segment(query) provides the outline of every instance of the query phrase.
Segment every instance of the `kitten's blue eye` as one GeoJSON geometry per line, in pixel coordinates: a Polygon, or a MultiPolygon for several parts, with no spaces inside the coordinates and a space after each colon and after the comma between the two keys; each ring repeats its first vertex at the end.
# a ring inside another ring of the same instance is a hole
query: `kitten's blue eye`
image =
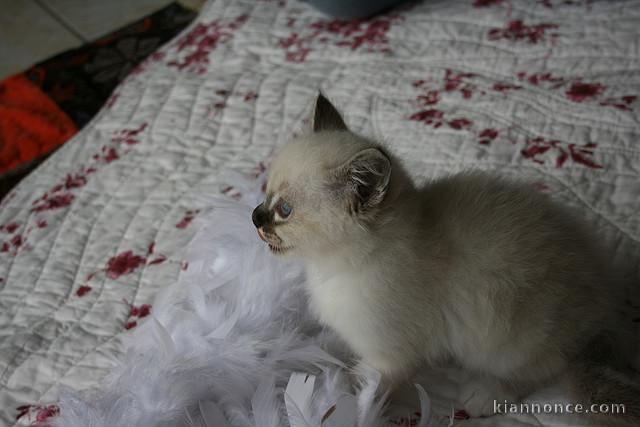
{"type": "Polygon", "coordinates": [[[277,207],[278,213],[283,219],[288,217],[292,212],[292,208],[288,203],[283,201],[283,202],[279,203],[277,207]]]}

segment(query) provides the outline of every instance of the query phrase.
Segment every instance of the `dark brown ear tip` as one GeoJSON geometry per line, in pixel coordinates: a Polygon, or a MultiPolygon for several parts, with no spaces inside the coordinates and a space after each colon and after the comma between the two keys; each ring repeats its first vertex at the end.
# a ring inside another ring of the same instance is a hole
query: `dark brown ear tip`
{"type": "Polygon", "coordinates": [[[316,99],[316,105],[323,103],[330,104],[330,102],[326,96],[320,91],[316,99]]]}
{"type": "Polygon", "coordinates": [[[320,91],[316,99],[315,106],[315,112],[323,112],[331,110],[335,108],[329,99],[321,92],[320,91]]]}
{"type": "Polygon", "coordinates": [[[348,130],[340,114],[328,98],[320,91],[316,99],[314,117],[314,131],[316,132],[330,130],[348,130]]]}

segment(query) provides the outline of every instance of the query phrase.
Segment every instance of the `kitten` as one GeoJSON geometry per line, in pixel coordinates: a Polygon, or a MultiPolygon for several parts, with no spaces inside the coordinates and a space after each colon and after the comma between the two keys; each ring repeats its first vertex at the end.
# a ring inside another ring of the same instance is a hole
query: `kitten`
{"type": "MultiPolygon", "coordinates": [[[[578,220],[527,185],[519,184],[482,172],[468,172],[450,176],[421,187],[415,186],[399,160],[378,144],[350,132],[336,109],[321,94],[316,104],[313,134],[292,141],[279,153],[271,167],[265,201],[254,210],[252,218],[260,236],[276,255],[299,256],[306,264],[311,309],[322,322],[334,329],[364,362],[380,371],[389,386],[404,380],[423,364],[452,360],[478,377],[460,390],[460,402],[471,416],[493,414],[493,400],[515,402],[573,366],[580,366],[574,378],[585,372],[597,389],[588,391],[593,402],[629,402],[630,386],[614,382],[598,371],[598,364],[584,354],[587,346],[609,335],[619,290],[607,276],[597,248],[591,243],[578,220]]],[[[638,406],[637,396],[629,404],[638,406]]]]}

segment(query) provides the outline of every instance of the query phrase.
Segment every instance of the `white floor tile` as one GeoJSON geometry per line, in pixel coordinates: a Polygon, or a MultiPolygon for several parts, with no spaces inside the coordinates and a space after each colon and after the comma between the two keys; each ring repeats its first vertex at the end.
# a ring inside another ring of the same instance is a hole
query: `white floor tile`
{"type": "Polygon", "coordinates": [[[171,0],[40,0],[87,40],[90,41],[137,20],[162,8],[172,2],[171,0]]]}
{"type": "Polygon", "coordinates": [[[80,45],[82,41],[76,37],[63,26],[43,10],[32,0],[0,0],[0,79],[17,72],[60,52],[80,45]]]}

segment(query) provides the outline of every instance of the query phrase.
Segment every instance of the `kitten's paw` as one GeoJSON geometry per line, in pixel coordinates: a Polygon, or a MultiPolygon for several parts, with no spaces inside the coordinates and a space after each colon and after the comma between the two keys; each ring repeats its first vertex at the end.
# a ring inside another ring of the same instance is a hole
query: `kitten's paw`
{"type": "Polygon", "coordinates": [[[506,401],[511,403],[517,401],[517,397],[514,392],[510,390],[498,381],[486,380],[474,380],[462,386],[459,395],[459,400],[462,405],[464,410],[472,417],[490,416],[500,412],[496,410],[496,404],[502,404],[506,401]]]}

